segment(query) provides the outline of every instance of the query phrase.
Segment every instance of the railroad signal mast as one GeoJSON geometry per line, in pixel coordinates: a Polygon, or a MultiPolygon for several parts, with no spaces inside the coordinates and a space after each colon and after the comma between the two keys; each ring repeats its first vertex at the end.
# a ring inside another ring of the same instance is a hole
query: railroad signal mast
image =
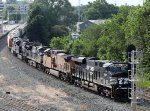
{"type": "Polygon", "coordinates": [[[141,91],[137,90],[139,89],[135,86],[138,84],[139,80],[139,78],[142,79],[143,77],[142,65],[143,57],[143,53],[142,51],[132,50],[132,51],[128,53],[128,59],[130,68],[131,67],[129,71],[129,75],[128,75],[131,81],[131,90],[129,92],[129,96],[130,94],[129,98],[131,99],[131,105],[132,111],[136,111],[136,106],[138,102],[137,103],[137,99],[142,100],[142,94],[143,94],[141,89],[141,91]],[[141,93],[140,95],[139,93],[140,93],[141,93]]]}

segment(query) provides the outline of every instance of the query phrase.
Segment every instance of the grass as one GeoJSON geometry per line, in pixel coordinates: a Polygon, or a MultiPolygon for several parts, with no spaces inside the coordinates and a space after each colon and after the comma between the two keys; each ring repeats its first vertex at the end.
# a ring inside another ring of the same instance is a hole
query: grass
{"type": "Polygon", "coordinates": [[[139,81],[137,82],[137,86],[140,88],[150,88],[150,81],[149,81],[143,80],[145,81],[139,81]]]}

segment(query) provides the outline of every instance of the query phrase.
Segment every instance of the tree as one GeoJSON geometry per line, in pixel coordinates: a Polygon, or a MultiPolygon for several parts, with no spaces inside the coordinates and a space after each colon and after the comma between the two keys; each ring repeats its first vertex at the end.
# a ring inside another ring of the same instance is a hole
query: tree
{"type": "Polygon", "coordinates": [[[58,37],[62,36],[66,36],[69,35],[69,30],[67,29],[68,28],[63,25],[56,25],[52,27],[51,35],[54,36],[58,37]]]}
{"type": "Polygon", "coordinates": [[[31,41],[40,42],[44,44],[48,44],[49,39],[48,28],[49,28],[48,25],[49,25],[48,22],[48,11],[47,6],[46,8],[43,4],[39,3],[36,3],[34,2],[31,7],[32,10],[29,11],[29,16],[27,28],[27,36],[31,41]]]}
{"type": "Polygon", "coordinates": [[[127,42],[125,37],[125,33],[123,27],[127,20],[128,14],[130,10],[134,8],[135,7],[126,6],[122,6],[120,7],[119,8],[118,13],[115,15],[113,15],[111,20],[106,22],[102,28],[103,32],[101,35],[101,36],[98,41],[99,49],[97,54],[98,58],[104,59],[115,60],[122,61],[126,59],[125,57],[127,57],[125,52],[127,47],[127,42]]]}
{"type": "Polygon", "coordinates": [[[29,12],[29,16],[27,30],[27,35],[30,40],[34,41],[38,41],[48,45],[49,43],[49,42],[53,36],[63,36],[68,33],[66,29],[66,27],[71,26],[75,21],[74,16],[73,9],[71,5],[68,1],[69,0],[34,0],[34,1],[30,8],[29,12]],[[56,29],[59,29],[58,33],[57,31],[56,33],[56,29]],[[62,28],[64,29],[61,29],[62,28]]]}
{"type": "Polygon", "coordinates": [[[124,29],[123,27],[127,20],[127,17],[130,10],[134,8],[134,7],[125,6],[121,6],[120,8],[119,6],[118,14],[112,16],[112,18],[104,23],[105,24],[95,25],[94,25],[85,30],[80,36],[79,39],[75,40],[72,46],[73,46],[72,52],[85,55],[88,56],[93,56],[98,58],[101,59],[117,60],[120,61],[125,60],[125,53],[127,45],[124,29]],[[77,51],[77,52],[75,51],[76,49],[77,51]],[[77,46],[78,45],[80,46],[77,46]]]}
{"type": "Polygon", "coordinates": [[[63,40],[61,38],[57,37],[53,37],[50,44],[50,47],[59,49],[63,49],[63,44],[61,40],[63,40]]]}
{"type": "Polygon", "coordinates": [[[51,14],[52,14],[55,19],[56,23],[59,24],[67,26],[69,26],[73,24],[74,24],[77,19],[76,20],[76,15],[74,13],[74,8],[73,8],[68,0],[35,0],[35,2],[44,4],[44,5],[49,7],[49,10],[51,14]]]}
{"type": "Polygon", "coordinates": [[[70,52],[75,55],[84,55],[84,52],[82,52],[84,48],[84,46],[82,45],[84,45],[82,40],[79,39],[81,38],[78,38],[73,42],[72,47],[70,52]]]}
{"type": "Polygon", "coordinates": [[[61,37],[53,37],[50,44],[50,47],[60,49],[62,49],[69,53],[70,53],[70,49],[72,46],[72,42],[73,42],[68,36],[64,36],[64,37],[59,38],[61,37]]]}
{"type": "Polygon", "coordinates": [[[128,19],[124,26],[125,35],[128,42],[129,43],[130,43],[134,44],[137,48],[139,50],[143,50],[144,54],[144,65],[146,66],[147,78],[149,81],[150,79],[150,74],[149,76],[150,67],[149,69],[150,65],[150,55],[149,57],[150,53],[150,3],[149,5],[150,0],[147,0],[144,5],[144,6],[140,7],[142,6],[140,6],[137,7],[129,13],[128,19]]]}
{"type": "Polygon", "coordinates": [[[88,4],[86,10],[85,8],[85,13],[82,15],[86,16],[82,18],[84,18],[96,20],[97,19],[104,19],[109,18],[113,15],[111,14],[116,14],[118,12],[118,8],[115,6],[111,4],[109,4],[105,1],[107,0],[97,0],[92,3],[90,3],[88,4]]]}
{"type": "Polygon", "coordinates": [[[101,26],[97,25],[94,25],[90,27],[83,32],[78,39],[75,39],[72,45],[72,47],[71,52],[76,55],[78,54],[80,55],[91,56],[95,56],[96,58],[98,48],[97,41],[100,36],[101,30],[101,26]]]}

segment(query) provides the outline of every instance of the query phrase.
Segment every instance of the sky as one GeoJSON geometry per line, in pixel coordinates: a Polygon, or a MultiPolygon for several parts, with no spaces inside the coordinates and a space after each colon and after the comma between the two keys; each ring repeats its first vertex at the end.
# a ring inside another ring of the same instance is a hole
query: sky
{"type": "MultiPolygon", "coordinates": [[[[115,2],[117,6],[124,5],[127,3],[129,5],[140,5],[138,4],[142,5],[144,3],[142,2],[146,0],[106,0],[107,2],[111,4],[115,4],[115,2]]],[[[78,6],[79,4],[79,0],[69,0],[70,3],[74,6],[78,6]]],[[[85,5],[89,3],[87,2],[92,2],[97,0],[80,0],[80,4],[85,5]]],[[[7,0],[3,0],[1,1],[5,1],[7,0]]]]}
{"type": "MultiPolygon", "coordinates": [[[[142,5],[143,1],[144,0],[106,0],[108,3],[115,4],[115,1],[117,6],[124,5],[127,3],[129,5],[140,5],[138,4],[142,5]]],[[[72,5],[74,6],[78,6],[79,4],[79,0],[69,0],[72,5]]],[[[92,2],[96,0],[80,0],[80,4],[84,5],[89,3],[87,2],[92,2]]]]}

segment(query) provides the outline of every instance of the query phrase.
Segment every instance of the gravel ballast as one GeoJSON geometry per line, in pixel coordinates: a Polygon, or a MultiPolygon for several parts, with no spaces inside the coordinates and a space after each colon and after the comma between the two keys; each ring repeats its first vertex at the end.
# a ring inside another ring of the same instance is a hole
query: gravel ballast
{"type": "MultiPolygon", "coordinates": [[[[15,99],[18,103],[18,104],[22,103],[25,107],[33,107],[38,110],[41,111],[131,111],[130,104],[128,103],[124,103],[114,102],[114,100],[100,96],[97,94],[95,94],[83,89],[57,79],[53,76],[44,73],[30,66],[13,56],[9,51],[6,46],[6,38],[2,38],[0,42],[0,93],[4,93],[2,94],[7,96],[11,98],[11,100],[15,99]]],[[[0,108],[5,108],[6,110],[7,105],[2,105],[5,103],[0,102],[0,108]]],[[[12,102],[11,104],[13,108],[14,107],[15,107],[12,102]]],[[[3,99],[3,96],[0,99],[4,100],[3,99]]],[[[19,111],[19,109],[15,111],[19,111]]]]}

